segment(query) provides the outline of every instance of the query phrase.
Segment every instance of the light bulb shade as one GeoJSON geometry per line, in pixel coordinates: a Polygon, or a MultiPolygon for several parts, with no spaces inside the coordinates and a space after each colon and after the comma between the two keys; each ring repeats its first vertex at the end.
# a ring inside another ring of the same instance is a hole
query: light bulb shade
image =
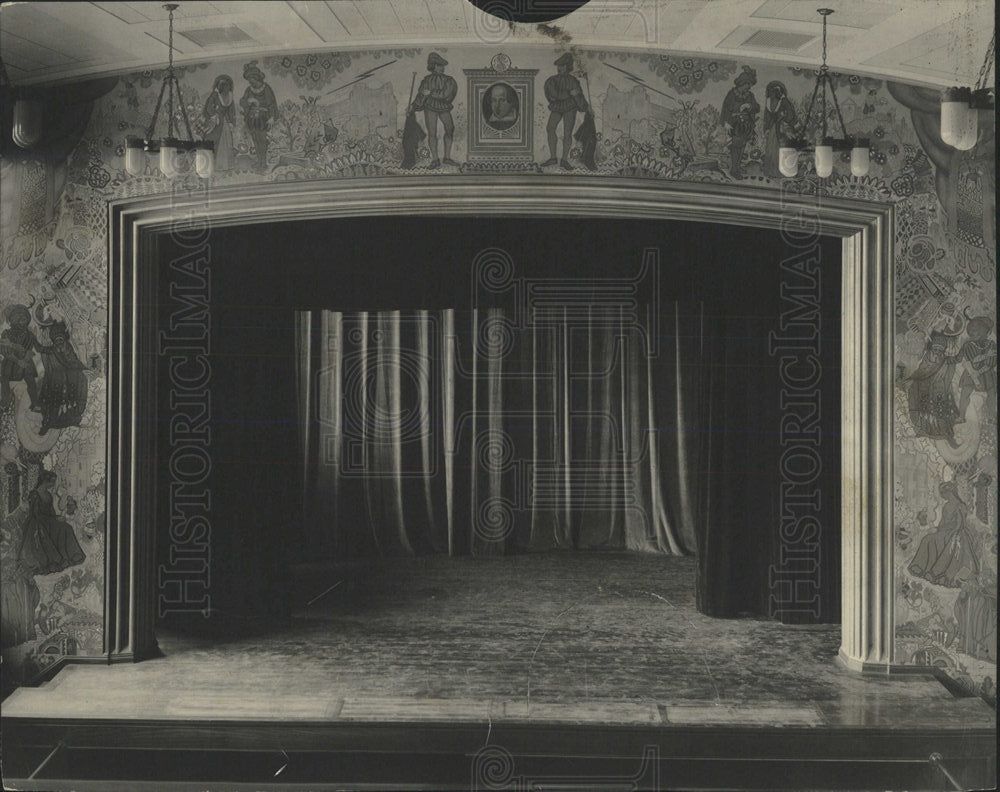
{"type": "Polygon", "coordinates": [[[831,142],[825,139],[824,141],[815,147],[815,166],[817,175],[821,178],[827,178],[833,173],[833,158],[834,150],[831,142]]]}
{"type": "Polygon", "coordinates": [[[125,159],[125,168],[127,173],[132,176],[141,176],[145,171],[145,157],[144,144],[141,138],[134,136],[126,136],[125,159]]]}
{"type": "Polygon", "coordinates": [[[40,102],[28,99],[19,99],[15,102],[12,123],[12,138],[16,145],[22,148],[29,148],[39,141],[42,135],[42,106],[40,102]]]}
{"type": "Polygon", "coordinates": [[[796,176],[798,172],[798,168],[799,152],[797,148],[787,146],[779,147],[778,158],[778,162],[779,170],[783,176],[791,178],[796,176]]]}
{"type": "Polygon", "coordinates": [[[975,147],[978,140],[978,113],[976,109],[972,108],[968,108],[967,119],[965,128],[961,136],[957,142],[952,144],[957,150],[968,151],[975,147]]]}
{"type": "Polygon", "coordinates": [[[944,143],[957,148],[971,136],[978,132],[977,125],[976,112],[971,108],[972,96],[971,89],[965,88],[950,88],[943,91],[941,106],[941,136],[944,143]],[[969,133],[972,125],[976,126],[975,133],[969,133]]]}
{"type": "Polygon", "coordinates": [[[214,173],[214,144],[210,142],[198,142],[195,148],[195,169],[198,176],[205,179],[211,178],[214,173]]]}
{"type": "Polygon", "coordinates": [[[850,162],[852,175],[856,177],[862,177],[868,174],[870,167],[870,152],[868,140],[856,140],[852,148],[850,162]]]}
{"type": "Polygon", "coordinates": [[[177,163],[178,157],[178,141],[168,138],[162,141],[160,145],[159,156],[159,167],[164,176],[168,178],[172,178],[177,175],[178,171],[177,163]]]}

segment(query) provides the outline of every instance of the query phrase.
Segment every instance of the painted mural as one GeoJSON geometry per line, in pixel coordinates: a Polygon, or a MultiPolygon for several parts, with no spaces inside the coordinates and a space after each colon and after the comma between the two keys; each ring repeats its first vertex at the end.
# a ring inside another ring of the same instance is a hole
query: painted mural
{"type": "MultiPolygon", "coordinates": [[[[804,119],[815,75],[812,70],[653,53],[511,47],[500,53],[472,47],[314,53],[186,66],[179,69],[186,109],[200,134],[216,142],[216,186],[268,181],[510,171],[739,183],[749,189],[778,189],[777,142],[804,119]],[[482,84],[483,95],[469,93],[467,86],[482,84]]],[[[872,168],[868,177],[850,177],[845,154],[831,179],[818,180],[807,161],[798,180],[784,180],[803,192],[884,202],[896,205],[895,490],[897,662],[938,665],[971,693],[995,700],[997,597],[997,431],[994,121],[982,113],[979,143],[968,153],[948,148],[936,133],[937,93],[857,75],[836,75],[841,110],[849,132],[872,140],[872,168]]],[[[3,665],[8,679],[28,683],[61,655],[100,653],[103,588],[106,294],[106,203],[109,199],[167,192],[171,186],[150,163],[146,175],[133,179],[124,173],[124,135],[141,134],[150,121],[162,74],[151,70],[121,77],[91,104],[89,123],[64,154],[44,158],[4,157],[2,170],[2,461],[0,465],[3,665]]]]}

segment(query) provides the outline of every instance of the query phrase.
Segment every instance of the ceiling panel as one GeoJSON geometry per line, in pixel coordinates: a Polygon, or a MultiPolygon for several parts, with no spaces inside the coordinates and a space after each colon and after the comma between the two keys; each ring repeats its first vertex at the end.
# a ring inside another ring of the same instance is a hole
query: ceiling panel
{"type": "Polygon", "coordinates": [[[364,17],[357,8],[353,0],[326,0],[325,4],[338,21],[345,27],[351,37],[369,39],[373,36],[373,32],[364,17]]]}
{"type": "Polygon", "coordinates": [[[983,63],[993,31],[993,26],[982,25],[979,16],[970,14],[962,14],[928,31],[890,48],[882,50],[864,61],[863,65],[877,68],[891,66],[904,69],[916,75],[923,75],[936,78],[944,84],[968,84],[974,81],[983,63]]]}
{"type": "Polygon", "coordinates": [[[331,11],[327,4],[310,0],[299,0],[287,3],[291,13],[298,17],[321,41],[329,43],[347,40],[350,34],[347,29],[331,11]]]}
{"type": "MultiPolygon", "coordinates": [[[[756,18],[806,22],[815,22],[817,18],[817,8],[821,5],[834,11],[828,18],[828,26],[843,26],[867,30],[904,11],[908,3],[895,0],[888,2],[875,0],[859,3],[852,0],[825,0],[821,3],[798,0],[766,0],[751,16],[756,18]]],[[[913,0],[907,0],[912,4],[913,0]]]]}
{"type": "MultiPolygon", "coordinates": [[[[987,0],[718,0],[595,0],[549,26],[517,25],[510,29],[461,0],[193,0],[181,3],[176,15],[177,63],[217,58],[312,52],[348,47],[486,45],[491,51],[509,44],[534,44],[554,47],[657,49],[710,56],[744,57],[792,65],[817,66],[821,56],[819,6],[826,3],[837,12],[829,18],[829,61],[833,68],[939,86],[976,79],[994,23],[993,4],[987,0]],[[229,39],[224,31],[236,27],[254,40],[229,39]],[[745,43],[754,33],[773,42],[745,43]],[[202,46],[182,35],[189,30],[202,46]]],[[[24,84],[72,80],[96,75],[160,67],[166,60],[167,16],[160,2],[13,2],[0,5],[0,25],[4,61],[12,78],[24,84]]]]}
{"type": "Polygon", "coordinates": [[[57,64],[65,64],[68,60],[64,54],[39,46],[35,43],[2,29],[0,33],[0,43],[6,68],[14,68],[29,72],[57,64]]]}
{"type": "MultiPolygon", "coordinates": [[[[175,19],[188,19],[209,16],[217,16],[223,13],[224,6],[231,4],[225,2],[215,3],[196,0],[185,0],[185,2],[177,3],[178,7],[174,13],[175,19]]],[[[102,5],[120,6],[135,15],[143,17],[143,21],[167,21],[169,17],[168,11],[163,8],[164,3],[152,2],[122,2],[102,5]]]]}
{"type": "Polygon", "coordinates": [[[403,32],[399,19],[393,9],[393,4],[388,0],[363,0],[365,1],[354,4],[375,36],[389,38],[398,38],[403,32]]]}
{"type": "Polygon", "coordinates": [[[816,32],[805,33],[744,26],[739,26],[717,44],[720,49],[736,49],[757,52],[778,52],[786,54],[796,53],[806,45],[816,39],[816,32]]]}
{"type": "Polygon", "coordinates": [[[411,2],[393,2],[394,11],[402,30],[417,35],[423,36],[436,32],[436,28],[424,0],[411,0],[411,2]]]}

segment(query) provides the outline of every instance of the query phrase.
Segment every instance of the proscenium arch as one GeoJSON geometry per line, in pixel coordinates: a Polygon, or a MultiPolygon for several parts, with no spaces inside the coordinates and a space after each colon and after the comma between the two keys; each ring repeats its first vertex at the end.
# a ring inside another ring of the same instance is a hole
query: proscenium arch
{"type": "Polygon", "coordinates": [[[889,672],[896,668],[893,652],[893,266],[893,209],[891,205],[729,185],[606,177],[481,175],[480,176],[390,177],[262,184],[215,189],[200,181],[189,191],[109,203],[109,356],[107,458],[107,531],[104,658],[109,662],[138,660],[155,653],[156,572],[153,545],[155,512],[147,489],[154,476],[153,430],[142,411],[155,397],[156,236],[169,231],[197,246],[213,226],[380,215],[463,215],[685,220],[782,230],[787,238],[842,237],[842,609],[841,661],[851,670],[889,672]]]}

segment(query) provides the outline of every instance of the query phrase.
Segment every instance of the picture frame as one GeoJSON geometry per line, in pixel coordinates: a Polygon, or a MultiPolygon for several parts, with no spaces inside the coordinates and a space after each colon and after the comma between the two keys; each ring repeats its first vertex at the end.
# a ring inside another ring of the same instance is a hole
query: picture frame
{"type": "Polygon", "coordinates": [[[534,160],[534,84],[538,69],[511,69],[509,59],[501,53],[492,59],[490,69],[463,69],[467,79],[468,135],[468,159],[472,162],[487,162],[514,163],[534,160]]]}

